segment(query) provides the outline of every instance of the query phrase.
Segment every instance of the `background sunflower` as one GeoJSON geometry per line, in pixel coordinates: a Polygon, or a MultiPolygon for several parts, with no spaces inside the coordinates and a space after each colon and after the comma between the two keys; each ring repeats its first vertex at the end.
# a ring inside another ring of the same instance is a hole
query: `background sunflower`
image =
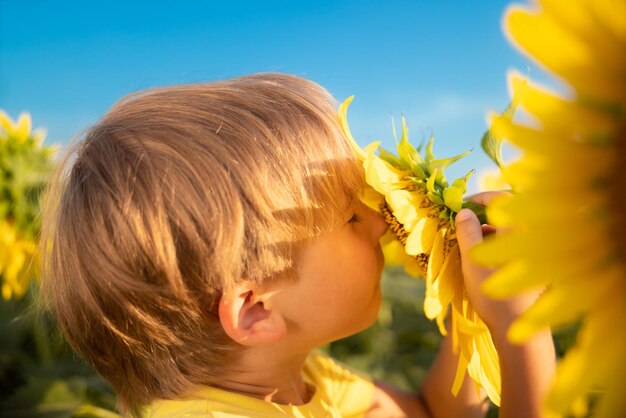
{"type": "Polygon", "coordinates": [[[558,96],[534,84],[525,85],[524,78],[514,73],[509,78],[512,89],[519,97],[519,106],[530,116],[525,124],[500,117],[492,118],[492,131],[499,137],[504,137],[522,152],[518,159],[503,166],[503,176],[517,193],[493,203],[488,214],[490,222],[509,231],[487,241],[473,253],[477,261],[500,269],[485,283],[484,290],[493,296],[504,297],[537,288],[546,287],[541,297],[509,330],[509,339],[522,342],[546,327],[560,328],[574,324],[581,324],[574,346],[559,363],[556,380],[546,403],[547,411],[554,415],[572,414],[579,417],[588,413],[591,404],[596,417],[622,417],[626,411],[624,392],[626,336],[622,328],[626,321],[626,177],[623,166],[626,153],[626,0],[584,0],[569,2],[542,0],[532,7],[511,7],[505,15],[504,25],[510,41],[536,62],[566,83],[567,93],[558,96]]]}

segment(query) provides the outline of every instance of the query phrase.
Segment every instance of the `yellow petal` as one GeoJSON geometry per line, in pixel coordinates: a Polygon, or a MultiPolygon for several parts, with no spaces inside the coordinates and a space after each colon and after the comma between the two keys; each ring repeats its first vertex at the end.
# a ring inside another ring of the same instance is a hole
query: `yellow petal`
{"type": "Polygon", "coordinates": [[[478,177],[478,187],[479,191],[484,191],[503,190],[510,189],[510,185],[506,182],[500,170],[494,169],[484,169],[479,172],[478,177]]]}
{"type": "Polygon", "coordinates": [[[553,17],[539,13],[530,13],[518,7],[513,7],[508,10],[505,20],[505,27],[511,41],[515,43],[540,65],[544,66],[571,82],[577,89],[596,97],[601,97],[611,100],[620,99],[625,86],[624,81],[616,77],[611,77],[611,70],[598,65],[595,61],[596,57],[590,47],[560,25],[553,17]]]}
{"type": "Polygon", "coordinates": [[[626,63],[623,59],[624,45],[614,35],[607,31],[604,25],[599,25],[594,12],[605,11],[604,15],[616,13],[615,6],[618,2],[613,2],[610,6],[606,4],[593,8],[595,1],[580,2],[579,7],[572,7],[565,2],[557,0],[541,0],[541,4],[546,14],[550,16],[563,27],[570,31],[573,37],[583,40],[593,52],[594,58],[600,62],[595,65],[612,68],[615,72],[624,72],[626,63]]]}
{"type": "Polygon", "coordinates": [[[430,254],[433,246],[435,237],[437,233],[438,224],[438,220],[433,218],[420,218],[414,228],[409,234],[407,238],[405,247],[407,254],[414,256],[423,253],[430,254]]]}
{"type": "Polygon", "coordinates": [[[616,280],[620,280],[621,272],[614,270],[594,279],[592,286],[586,278],[565,282],[557,287],[547,289],[535,303],[512,324],[507,335],[510,340],[517,343],[525,341],[537,332],[550,325],[556,326],[571,322],[579,317],[581,313],[593,306],[598,306],[614,291],[616,280]]]}
{"type": "Polygon", "coordinates": [[[504,117],[495,117],[491,122],[491,128],[495,134],[507,139],[512,143],[526,152],[537,154],[548,158],[552,156],[562,161],[572,161],[580,163],[582,158],[587,161],[601,167],[611,161],[611,156],[606,147],[600,144],[576,142],[571,139],[564,137],[552,135],[544,131],[520,125],[511,121],[504,117]]]}
{"type": "Polygon", "coordinates": [[[581,106],[577,101],[569,101],[555,95],[544,88],[528,81],[526,77],[517,72],[509,72],[508,81],[513,91],[519,90],[523,87],[524,94],[520,99],[519,105],[527,111],[541,120],[540,125],[552,132],[559,131],[564,134],[568,131],[570,136],[576,134],[579,140],[581,133],[584,137],[601,134],[606,135],[612,133],[615,129],[614,121],[609,115],[597,111],[586,106],[581,106]]]}
{"type": "Polygon", "coordinates": [[[447,309],[443,309],[440,313],[436,318],[436,322],[438,329],[443,336],[447,336],[447,330],[444,322],[447,315],[447,309]]]}
{"type": "Polygon", "coordinates": [[[437,279],[439,282],[439,297],[442,305],[447,306],[450,304],[457,289],[462,295],[463,281],[460,256],[458,251],[458,245],[455,244],[446,258],[437,279]]]}
{"type": "Polygon", "coordinates": [[[410,192],[407,190],[393,190],[386,195],[386,199],[388,203],[393,210],[393,214],[396,218],[403,226],[406,231],[410,231],[413,230],[418,220],[418,214],[417,209],[423,199],[417,192],[410,192]]]}
{"type": "Polygon", "coordinates": [[[422,245],[422,231],[423,231],[428,218],[420,218],[411,231],[410,231],[405,244],[405,250],[408,255],[415,256],[422,253],[426,252],[422,245]]]}
{"type": "Polygon", "coordinates": [[[378,192],[373,188],[367,184],[363,191],[363,195],[361,201],[367,206],[375,211],[380,212],[381,205],[384,201],[384,196],[378,192]]]}
{"type": "Polygon", "coordinates": [[[424,312],[426,317],[431,320],[436,318],[443,310],[443,306],[441,304],[437,294],[434,294],[431,290],[431,293],[426,293],[424,301],[424,312]]]}
{"type": "Polygon", "coordinates": [[[7,301],[11,299],[13,294],[12,289],[8,284],[8,283],[4,282],[6,283],[2,283],[2,298],[7,301]]]}
{"type": "Polygon", "coordinates": [[[362,161],[365,159],[366,155],[365,153],[358,144],[352,135],[347,121],[347,111],[350,104],[354,98],[354,96],[350,96],[341,104],[339,108],[340,124],[343,130],[346,137],[349,141],[353,149],[357,155],[362,161]]]}
{"type": "Polygon", "coordinates": [[[13,132],[15,128],[14,123],[12,120],[5,111],[1,110],[0,111],[0,127],[4,129],[7,133],[11,133],[13,132]]]}
{"type": "Polygon", "coordinates": [[[444,251],[445,237],[447,230],[445,227],[436,232],[432,248],[429,259],[427,270],[427,281],[434,281],[437,276],[438,276],[444,261],[444,251]]]}
{"type": "Polygon", "coordinates": [[[457,368],[451,391],[452,395],[456,397],[463,383],[469,361],[466,357],[461,354],[458,361],[457,368]]]}
{"type": "Polygon", "coordinates": [[[404,260],[407,256],[403,246],[401,242],[396,239],[395,234],[391,230],[387,230],[389,231],[381,239],[381,245],[385,259],[385,265],[392,266],[398,266],[403,265],[404,260]]]}
{"type": "Polygon", "coordinates": [[[402,180],[405,176],[405,173],[397,169],[375,155],[374,154],[373,149],[377,148],[379,143],[372,143],[366,147],[367,155],[364,162],[364,166],[366,178],[366,182],[378,192],[385,195],[392,190],[402,188],[407,182],[402,180]]]}
{"type": "Polygon", "coordinates": [[[486,363],[482,356],[480,351],[477,348],[473,353],[468,368],[468,373],[473,380],[481,385],[485,390],[489,398],[495,405],[499,406],[501,401],[500,397],[499,376],[499,367],[496,371],[490,370],[490,374],[497,373],[497,381],[492,381],[491,376],[487,375],[486,363]]]}
{"type": "Polygon", "coordinates": [[[30,136],[31,126],[31,119],[30,114],[25,112],[20,115],[18,119],[16,129],[14,133],[17,140],[22,142],[26,140],[30,136]]]}
{"type": "Polygon", "coordinates": [[[31,135],[35,144],[37,149],[40,149],[47,134],[47,130],[43,128],[39,128],[34,131],[31,135]]]}

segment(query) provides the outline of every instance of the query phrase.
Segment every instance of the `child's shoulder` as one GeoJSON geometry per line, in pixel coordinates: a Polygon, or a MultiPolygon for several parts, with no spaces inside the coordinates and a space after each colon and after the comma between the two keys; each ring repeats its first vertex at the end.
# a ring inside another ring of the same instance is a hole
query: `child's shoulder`
{"type": "Polygon", "coordinates": [[[337,416],[360,416],[371,404],[374,389],[374,385],[369,377],[333,359],[320,351],[315,351],[308,356],[303,369],[303,377],[307,383],[313,387],[315,392],[313,397],[309,403],[301,406],[289,406],[276,404],[240,394],[206,386],[200,387],[186,398],[173,400],[158,400],[146,408],[142,418],[178,418],[189,417],[212,418],[227,418],[253,415],[259,417],[271,417],[281,413],[290,413],[301,412],[303,416],[309,416],[305,412],[311,412],[310,416],[317,416],[317,413],[334,411],[337,416]]]}
{"type": "Polygon", "coordinates": [[[340,410],[343,416],[357,416],[370,407],[374,394],[375,387],[371,377],[319,351],[315,351],[308,357],[303,370],[304,377],[309,380],[318,390],[323,392],[325,397],[340,410]]]}
{"type": "Polygon", "coordinates": [[[322,382],[344,383],[348,384],[362,379],[367,380],[371,380],[366,374],[355,369],[331,357],[320,350],[316,350],[310,354],[305,363],[303,371],[304,375],[309,378],[315,383],[322,382]]]}

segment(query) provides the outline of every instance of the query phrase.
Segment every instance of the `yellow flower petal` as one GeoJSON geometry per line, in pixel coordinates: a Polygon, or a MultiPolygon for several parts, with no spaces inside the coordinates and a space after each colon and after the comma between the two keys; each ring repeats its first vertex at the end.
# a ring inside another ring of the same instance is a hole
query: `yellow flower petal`
{"type": "Polygon", "coordinates": [[[416,256],[421,253],[430,254],[438,228],[438,220],[433,218],[421,218],[416,224],[413,230],[409,234],[407,238],[405,249],[408,255],[416,256]]]}
{"type": "Polygon", "coordinates": [[[374,150],[378,147],[379,143],[372,143],[365,148],[366,156],[364,162],[364,166],[367,183],[371,186],[378,192],[384,195],[388,192],[392,190],[401,188],[407,182],[403,180],[406,174],[392,166],[374,154],[374,150]]]}
{"type": "Polygon", "coordinates": [[[31,118],[29,113],[21,113],[18,119],[16,128],[14,132],[15,136],[17,137],[18,141],[24,142],[30,136],[31,126],[31,118]]]}
{"type": "Polygon", "coordinates": [[[386,195],[386,199],[390,206],[393,210],[393,214],[399,222],[403,225],[405,230],[409,231],[413,230],[418,220],[418,213],[417,209],[423,199],[416,193],[405,190],[392,190],[386,195]]]}
{"type": "Polygon", "coordinates": [[[587,94],[591,94],[611,100],[619,99],[626,86],[623,81],[611,76],[610,70],[597,65],[594,59],[596,58],[589,45],[574,36],[549,14],[531,13],[517,7],[511,7],[505,18],[505,26],[511,40],[527,53],[541,65],[569,80],[574,86],[587,94]],[[593,73],[594,77],[589,77],[589,73],[593,73]]]}
{"type": "Polygon", "coordinates": [[[347,111],[350,104],[354,98],[354,96],[350,96],[341,104],[339,109],[340,123],[346,137],[349,141],[353,149],[359,158],[359,159],[364,160],[366,156],[365,152],[361,148],[356,141],[352,135],[347,121],[347,111]]]}

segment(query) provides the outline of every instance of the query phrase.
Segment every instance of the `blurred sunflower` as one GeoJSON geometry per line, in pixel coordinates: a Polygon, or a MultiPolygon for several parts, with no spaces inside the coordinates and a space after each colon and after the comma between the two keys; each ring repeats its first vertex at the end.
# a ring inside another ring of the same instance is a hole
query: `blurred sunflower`
{"type": "MultiPolygon", "coordinates": [[[[497,136],[504,137],[521,151],[521,157],[503,167],[503,176],[516,192],[513,196],[497,200],[489,209],[489,221],[510,231],[485,242],[473,254],[477,261],[500,269],[484,284],[484,291],[496,297],[505,297],[535,288],[546,287],[541,297],[509,330],[509,338],[515,342],[525,341],[541,329],[581,322],[575,345],[559,363],[556,380],[546,402],[548,413],[557,416],[568,414],[579,416],[587,414],[590,394],[596,401],[594,416],[608,418],[626,415],[626,402],[623,396],[626,376],[626,335],[621,327],[626,323],[626,177],[624,169],[626,150],[626,0],[594,0],[567,2],[556,0],[540,0],[534,8],[511,7],[505,16],[504,25],[511,42],[542,66],[566,82],[571,92],[561,97],[533,84],[524,87],[518,103],[534,120],[525,124],[494,116],[491,129],[497,136]]],[[[509,78],[514,92],[522,89],[523,77],[513,73],[509,78]]]]}
{"type": "Polygon", "coordinates": [[[381,148],[379,142],[375,142],[361,149],[351,135],[347,121],[347,110],[352,97],[339,106],[340,120],[344,131],[363,163],[368,188],[365,193],[365,203],[381,213],[390,227],[383,240],[386,264],[403,264],[407,272],[415,277],[423,276],[426,284],[424,311],[427,318],[435,320],[442,335],[447,334],[444,322],[451,304],[451,330],[454,350],[460,354],[455,378],[451,391],[456,396],[463,382],[466,371],[476,384],[484,388],[491,400],[499,406],[500,400],[500,373],[498,357],[488,328],[478,316],[465,296],[459,249],[456,238],[454,219],[462,207],[470,207],[479,212],[483,208],[463,200],[467,181],[471,172],[449,184],[443,172],[448,166],[466,155],[469,151],[451,158],[437,159],[433,153],[433,137],[425,148],[424,157],[409,143],[406,122],[402,119],[402,136],[397,145],[397,156],[381,148]]]}
{"type": "Polygon", "coordinates": [[[42,130],[31,131],[31,119],[29,113],[22,113],[17,121],[13,121],[5,112],[0,110],[0,280],[2,297],[7,300],[13,297],[19,298],[23,296],[29,287],[31,281],[38,276],[39,261],[36,241],[39,230],[39,205],[38,198],[45,186],[47,177],[52,167],[51,156],[55,148],[41,146],[46,132],[42,130]]]}

